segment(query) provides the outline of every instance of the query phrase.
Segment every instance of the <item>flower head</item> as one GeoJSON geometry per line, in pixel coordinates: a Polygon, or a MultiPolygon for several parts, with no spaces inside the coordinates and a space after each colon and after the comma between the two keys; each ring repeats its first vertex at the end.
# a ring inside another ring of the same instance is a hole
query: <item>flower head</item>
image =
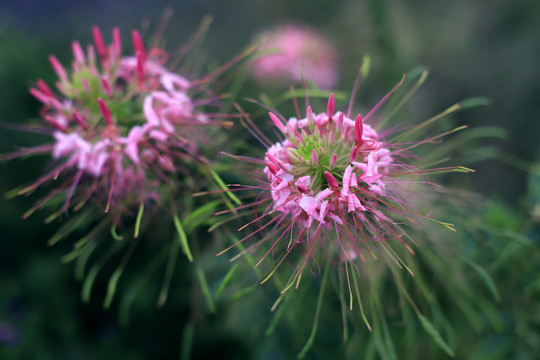
{"type": "Polygon", "coordinates": [[[337,67],[337,53],[332,44],[320,34],[308,27],[295,25],[285,25],[259,35],[258,39],[262,55],[253,62],[251,67],[253,76],[261,82],[266,82],[280,80],[292,82],[299,82],[304,79],[312,82],[320,88],[330,88],[336,85],[338,76],[337,67]]]}
{"type": "MultiPolygon", "coordinates": [[[[411,150],[421,145],[433,142],[446,134],[428,137],[417,141],[395,141],[407,137],[425,126],[426,122],[412,127],[382,132],[375,129],[370,122],[379,108],[403,82],[401,82],[364,116],[351,117],[350,114],[335,110],[335,99],[333,93],[329,98],[325,112],[315,113],[309,105],[303,118],[292,117],[287,120],[270,111],[269,117],[283,139],[273,144],[269,144],[265,154],[262,172],[264,176],[262,189],[268,196],[270,203],[256,220],[269,219],[267,223],[244,238],[240,242],[266,230],[262,239],[272,242],[271,246],[267,247],[257,266],[270,254],[281,253],[282,258],[263,282],[267,281],[287,258],[295,264],[289,284],[298,286],[307,263],[319,264],[322,256],[336,263],[347,263],[368,262],[368,256],[375,260],[381,257],[410,271],[401,258],[414,254],[413,247],[417,245],[406,226],[418,226],[422,220],[431,220],[451,229],[452,225],[435,219],[417,208],[423,192],[430,191],[433,187],[428,174],[450,171],[471,171],[464,167],[426,168],[421,161],[411,150]],[[295,255],[299,258],[297,263],[292,259],[295,255]]],[[[260,249],[260,242],[253,246],[260,249]]],[[[261,203],[262,199],[252,206],[261,203]]]]}
{"type": "MultiPolygon", "coordinates": [[[[51,135],[51,143],[31,148],[23,148],[3,157],[7,159],[34,154],[44,154],[52,158],[53,169],[30,185],[11,191],[13,195],[29,194],[46,183],[50,185],[49,192],[24,214],[24,218],[46,205],[55,211],[44,221],[49,222],[71,210],[63,225],[49,241],[50,245],[76,234],[85,234],[76,243],[73,251],[65,256],[64,261],[84,259],[78,269],[78,277],[84,280],[83,300],[89,301],[94,276],[88,276],[99,270],[104,263],[119,260],[119,264],[109,283],[103,306],[111,306],[120,274],[135,251],[143,252],[145,260],[167,261],[167,271],[158,300],[159,305],[165,303],[178,252],[182,250],[189,261],[193,261],[188,238],[212,213],[212,209],[191,196],[197,191],[218,188],[221,180],[206,156],[221,145],[220,126],[231,125],[225,119],[236,116],[205,112],[209,105],[218,107],[218,98],[209,88],[211,82],[249,54],[243,53],[204,76],[197,78],[192,74],[183,76],[169,68],[169,54],[157,46],[147,47],[138,31],[131,32],[133,55],[122,55],[122,40],[118,29],[113,29],[111,43],[107,43],[99,29],[92,28],[93,43],[84,48],[77,42],[72,43],[73,60],[70,67],[65,66],[53,55],[48,58],[58,78],[54,88],[39,79],[29,93],[42,103],[41,116],[45,124],[42,132],[51,135]],[[151,247],[140,248],[141,235],[151,223],[154,231],[145,233],[152,238],[151,247]],[[172,255],[167,259],[162,257],[164,249],[172,255]],[[86,273],[86,265],[93,266],[86,273]]],[[[193,46],[208,27],[211,18],[205,18],[189,44],[193,46]]],[[[176,67],[189,47],[183,47],[177,58],[170,62],[176,67]]],[[[162,31],[158,31],[151,44],[158,44],[162,31]]],[[[161,23],[159,29],[163,30],[166,23],[161,23]]]]}
{"type": "Polygon", "coordinates": [[[69,177],[64,210],[68,207],[71,201],[92,196],[106,203],[105,210],[124,203],[128,198],[141,203],[156,196],[156,184],[169,182],[168,176],[182,171],[182,161],[186,159],[197,159],[200,151],[194,140],[200,137],[194,129],[205,127],[211,123],[207,115],[200,111],[200,104],[209,103],[207,99],[195,99],[192,95],[198,91],[190,80],[167,69],[168,53],[159,47],[146,48],[138,31],[132,31],[133,56],[122,56],[122,42],[119,30],[115,28],[112,34],[112,43],[107,45],[99,29],[94,27],[92,32],[94,43],[84,49],[76,40],[72,44],[73,60],[70,69],[65,68],[55,56],[51,55],[49,59],[58,79],[55,92],[43,80],[38,80],[36,86],[30,89],[30,93],[43,104],[41,115],[44,121],[50,126],[54,142],[48,147],[39,148],[43,152],[49,152],[59,165],[53,171],[21,192],[23,193],[60,174],[69,177]],[[85,190],[75,193],[79,186],[85,190]]]}

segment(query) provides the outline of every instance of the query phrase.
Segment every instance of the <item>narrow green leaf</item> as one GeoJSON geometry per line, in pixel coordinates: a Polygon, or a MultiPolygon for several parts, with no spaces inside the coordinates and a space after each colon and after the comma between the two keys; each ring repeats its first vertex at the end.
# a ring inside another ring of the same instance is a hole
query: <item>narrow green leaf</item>
{"type": "Polygon", "coordinates": [[[427,332],[442,350],[450,356],[455,358],[455,355],[453,351],[443,338],[441,336],[437,330],[430,321],[426,318],[420,313],[417,313],[418,318],[419,318],[422,325],[427,332]]]}
{"type": "Polygon", "coordinates": [[[98,263],[91,267],[91,268],[85,279],[83,284],[81,297],[83,302],[88,303],[90,299],[91,292],[93,284],[97,275],[99,271],[103,265],[98,263]]]}
{"type": "Polygon", "coordinates": [[[175,266],[178,258],[179,246],[180,246],[179,242],[172,240],[171,244],[164,277],[158,299],[157,306],[162,307],[165,303],[167,299],[171,281],[175,266]]]}
{"type": "Polygon", "coordinates": [[[123,268],[117,268],[113,273],[110,278],[108,283],[107,290],[104,302],[103,303],[103,308],[107,310],[110,306],[115,295],[118,282],[123,270],[123,268]]]}
{"type": "Polygon", "coordinates": [[[216,183],[225,193],[230,199],[238,205],[241,205],[241,201],[237,198],[235,194],[232,192],[230,190],[219,176],[213,169],[210,168],[208,169],[216,183]]]}
{"type": "Polygon", "coordinates": [[[272,335],[285,311],[286,307],[285,306],[281,306],[276,310],[278,311],[275,311],[269,326],[266,331],[265,334],[268,336],[272,335]]]}
{"type": "Polygon", "coordinates": [[[99,243],[96,241],[89,243],[88,245],[83,248],[83,252],[77,257],[77,261],[76,261],[74,273],[75,273],[75,279],[82,281],[84,277],[84,271],[87,263],[91,255],[99,243]]]}
{"type": "Polygon", "coordinates": [[[85,212],[71,219],[67,222],[47,241],[47,245],[52,246],[65,237],[74,231],[81,228],[82,224],[88,223],[94,219],[90,212],[85,212]]]}
{"type": "Polygon", "coordinates": [[[362,67],[362,71],[361,75],[364,79],[368,77],[370,71],[371,59],[369,54],[367,54],[363,56],[362,67]]]}
{"type": "Polygon", "coordinates": [[[465,99],[459,102],[460,107],[462,110],[465,109],[477,107],[482,106],[487,106],[491,105],[491,101],[489,98],[485,97],[473,97],[471,98],[465,99]]]}
{"type": "Polygon", "coordinates": [[[190,360],[191,358],[191,353],[193,344],[193,340],[195,331],[195,326],[193,322],[188,322],[190,323],[187,323],[182,334],[182,336],[180,360],[190,360]]]}
{"type": "Polygon", "coordinates": [[[108,309],[113,299],[116,292],[118,282],[126,266],[138,243],[138,240],[134,240],[127,251],[123,257],[119,265],[115,270],[111,276],[108,283],[107,290],[103,304],[103,308],[108,309]]]}
{"type": "Polygon", "coordinates": [[[221,295],[225,288],[232,279],[239,265],[239,263],[235,263],[229,270],[225,276],[219,287],[216,295],[216,299],[218,299],[221,295]]]}
{"type": "MultiPolygon", "coordinates": [[[[345,289],[343,277],[343,272],[339,270],[338,275],[338,281],[339,297],[341,310],[343,330],[343,342],[346,343],[348,339],[347,313],[348,310],[346,305],[345,294],[345,289]]],[[[349,309],[352,309],[352,296],[350,296],[351,301],[350,302],[349,309]]]]}
{"type": "Polygon", "coordinates": [[[499,293],[496,285],[492,278],[486,270],[482,267],[476,263],[470,260],[466,260],[467,264],[473,268],[477,273],[485,284],[497,302],[501,301],[500,300],[500,295],[499,293]]]}
{"type": "Polygon", "coordinates": [[[122,241],[123,240],[123,236],[118,235],[117,231],[116,224],[112,224],[110,228],[110,233],[114,240],[118,241],[122,241]]]}
{"type": "Polygon", "coordinates": [[[356,272],[352,271],[351,271],[355,289],[355,293],[356,293],[359,304],[360,309],[362,318],[369,331],[371,332],[372,330],[371,326],[365,314],[359,288],[358,283],[357,276],[356,272]]]}
{"type": "Polygon", "coordinates": [[[212,313],[216,311],[216,308],[212,299],[212,298],[208,284],[204,273],[202,267],[198,261],[196,263],[195,261],[195,266],[196,274],[200,284],[202,292],[207,302],[207,304],[209,308],[212,313]]]}
{"type": "Polygon", "coordinates": [[[173,221],[179,237],[180,244],[182,248],[184,253],[190,262],[193,262],[193,258],[189,245],[184,229],[180,220],[176,214],[173,217],[173,221]]]}
{"type": "Polygon", "coordinates": [[[250,294],[257,288],[257,283],[246,288],[240,290],[233,294],[231,297],[232,302],[238,301],[240,299],[250,294]]]}
{"type": "Polygon", "coordinates": [[[317,303],[316,311],[313,325],[311,333],[306,343],[298,355],[299,360],[303,358],[309,350],[313,344],[317,332],[320,314],[327,283],[330,265],[330,256],[325,266],[324,273],[317,303]]]}
{"type": "Polygon", "coordinates": [[[191,233],[196,227],[208,220],[215,211],[216,207],[222,202],[217,200],[208,203],[198,208],[193,211],[184,219],[185,229],[187,234],[191,233]]]}
{"type": "Polygon", "coordinates": [[[142,203],[139,208],[139,210],[136,219],[134,233],[134,238],[138,238],[139,234],[140,228],[141,223],[144,210],[144,204],[142,203]]]}

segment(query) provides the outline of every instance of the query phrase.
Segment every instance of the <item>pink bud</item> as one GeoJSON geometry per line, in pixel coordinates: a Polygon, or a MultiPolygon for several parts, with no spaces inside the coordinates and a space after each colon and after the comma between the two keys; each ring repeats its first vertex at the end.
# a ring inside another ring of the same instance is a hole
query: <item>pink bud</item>
{"type": "Polygon", "coordinates": [[[90,64],[94,64],[96,59],[95,55],[95,51],[93,46],[90,43],[87,47],[87,50],[88,60],[90,64]]]}
{"type": "Polygon", "coordinates": [[[101,79],[102,85],[106,93],[109,97],[113,95],[112,94],[111,90],[110,85],[106,77],[104,75],[101,79]]]}
{"type": "Polygon", "coordinates": [[[339,130],[341,130],[343,124],[344,114],[342,113],[341,112],[337,120],[336,124],[336,128],[339,130]]]}
{"type": "Polygon", "coordinates": [[[118,57],[121,53],[122,49],[122,44],[121,37],[120,33],[119,28],[115,27],[114,29],[113,27],[113,43],[116,53],[116,54],[118,57]]]}
{"type": "Polygon", "coordinates": [[[358,147],[354,146],[351,151],[350,158],[350,162],[356,161],[358,153],[358,147]]]}
{"type": "Polygon", "coordinates": [[[276,158],[271,154],[269,153],[265,153],[265,154],[269,161],[279,168],[283,168],[281,161],[276,158]]]}
{"type": "Polygon", "coordinates": [[[330,95],[327,107],[327,113],[330,123],[332,120],[332,115],[334,114],[335,106],[335,100],[334,93],[330,93],[332,94],[330,95]]]}
{"type": "Polygon", "coordinates": [[[304,193],[302,194],[306,194],[310,191],[309,190],[305,185],[301,184],[297,184],[296,186],[299,192],[304,193]]]}
{"type": "Polygon", "coordinates": [[[72,51],[75,58],[76,62],[80,64],[84,64],[85,62],[85,55],[83,50],[79,42],[75,41],[73,41],[72,44],[72,51]]]}
{"type": "Polygon", "coordinates": [[[96,46],[96,50],[102,61],[106,60],[107,56],[107,51],[100,29],[96,26],[95,25],[92,29],[92,33],[95,46],[96,46]]]}
{"type": "Polygon", "coordinates": [[[97,99],[99,108],[108,126],[114,125],[114,124],[110,110],[102,99],[103,98],[99,98],[97,99]]]}
{"type": "Polygon", "coordinates": [[[37,81],[37,85],[40,90],[46,95],[50,97],[54,97],[54,95],[50,88],[48,86],[42,79],[38,79],[37,81]]]}
{"type": "Polygon", "coordinates": [[[46,95],[40,91],[34,88],[31,88],[29,91],[31,95],[35,97],[36,99],[45,104],[48,104],[49,102],[49,96],[46,95]]]}
{"type": "Polygon", "coordinates": [[[332,131],[330,131],[328,135],[328,141],[331,145],[334,141],[334,132],[332,131]]]}
{"type": "Polygon", "coordinates": [[[132,39],[134,48],[136,53],[143,53],[146,57],[146,53],[143,41],[142,42],[142,38],[140,34],[137,30],[133,30],[132,33],[132,39]]]}
{"type": "Polygon", "coordinates": [[[49,60],[53,68],[53,69],[57,75],[62,81],[67,80],[67,73],[64,68],[58,60],[54,55],[49,55],[49,60]]]}
{"type": "Polygon", "coordinates": [[[274,124],[281,132],[286,133],[286,129],[285,127],[279,118],[271,112],[269,112],[269,115],[274,124]]]}
{"type": "Polygon", "coordinates": [[[337,190],[339,186],[337,181],[333,175],[330,172],[326,171],[325,170],[324,175],[325,177],[332,190],[337,190]]]}
{"type": "Polygon", "coordinates": [[[362,141],[363,127],[362,118],[360,114],[358,114],[355,121],[355,141],[356,147],[360,147],[362,145],[362,141]]]}
{"type": "Polygon", "coordinates": [[[65,130],[66,126],[60,123],[57,119],[52,116],[48,115],[45,115],[44,117],[47,122],[51,125],[58,130],[63,131],[65,130]]]}
{"type": "Polygon", "coordinates": [[[267,167],[274,176],[276,176],[277,172],[280,170],[277,166],[270,162],[266,162],[266,165],[267,167]]]}
{"type": "Polygon", "coordinates": [[[337,163],[337,154],[333,154],[330,160],[330,168],[333,169],[336,167],[337,163]]]}
{"type": "Polygon", "coordinates": [[[306,118],[309,120],[307,121],[312,121],[313,119],[313,114],[311,106],[308,106],[306,112],[306,118]]]}
{"type": "Polygon", "coordinates": [[[139,87],[141,87],[144,79],[144,67],[146,60],[146,53],[142,39],[139,32],[137,30],[133,30],[132,35],[132,39],[136,57],[137,59],[137,70],[139,78],[139,87]]]}
{"type": "Polygon", "coordinates": [[[313,166],[316,167],[318,166],[318,155],[316,150],[314,149],[312,149],[311,156],[311,161],[313,166]]]}
{"type": "Polygon", "coordinates": [[[291,123],[287,123],[286,127],[287,129],[288,136],[292,139],[293,138],[298,138],[300,135],[296,129],[291,123]]]}
{"type": "Polygon", "coordinates": [[[85,120],[82,117],[75,109],[73,112],[73,119],[78,125],[84,129],[88,128],[87,127],[85,120]]]}
{"type": "Polygon", "coordinates": [[[61,103],[52,94],[50,95],[46,94],[37,89],[33,88],[32,87],[29,91],[32,96],[33,96],[40,101],[45,105],[53,107],[57,109],[62,109],[63,107],[61,103]]]}

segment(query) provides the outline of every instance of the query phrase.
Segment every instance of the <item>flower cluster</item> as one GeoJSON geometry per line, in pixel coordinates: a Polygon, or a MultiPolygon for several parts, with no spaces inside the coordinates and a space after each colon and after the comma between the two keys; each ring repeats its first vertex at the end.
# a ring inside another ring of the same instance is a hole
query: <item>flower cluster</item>
{"type": "Polygon", "coordinates": [[[307,116],[302,119],[290,118],[285,125],[275,114],[270,113],[270,118],[286,139],[271,146],[266,153],[264,171],[267,176],[273,201],[272,209],[289,216],[291,228],[294,224],[300,229],[300,233],[309,233],[309,229],[316,223],[314,234],[296,240],[312,249],[322,229],[335,229],[336,238],[344,258],[358,255],[363,259],[363,252],[358,245],[358,240],[362,239],[369,249],[369,242],[382,242],[393,233],[391,220],[384,212],[388,210],[400,213],[406,209],[406,204],[388,190],[386,183],[395,184],[394,174],[404,167],[397,162],[400,155],[392,153],[387,145],[379,139],[377,132],[358,115],[354,121],[342,112],[334,112],[335,106],[334,95],[329,99],[326,113],[313,114],[311,107],[307,107],[307,116]],[[356,229],[358,233],[351,234],[350,228],[356,229]],[[393,201],[397,205],[389,205],[393,201]]]}
{"type": "Polygon", "coordinates": [[[261,82],[269,82],[279,80],[286,82],[299,82],[304,79],[312,82],[320,88],[330,88],[336,85],[338,77],[337,64],[337,53],[332,44],[320,34],[313,29],[304,26],[292,25],[285,25],[258,35],[259,49],[262,55],[253,62],[251,68],[253,76],[261,82]]]}
{"type": "Polygon", "coordinates": [[[66,201],[67,207],[78,183],[82,181],[87,183],[80,195],[84,199],[98,193],[107,193],[107,211],[112,204],[121,202],[127,195],[138,194],[138,201],[142,203],[147,198],[156,195],[153,191],[144,191],[157,185],[151,181],[167,182],[169,174],[179,171],[178,160],[187,157],[197,157],[197,149],[192,137],[182,133],[194,125],[207,125],[209,121],[206,115],[197,111],[197,103],[188,93],[193,90],[192,82],[166,68],[168,53],[162,49],[155,47],[147,51],[138,31],[132,31],[132,41],[135,52],[134,56],[123,56],[121,36],[117,28],[113,30],[112,43],[107,46],[99,29],[95,27],[93,31],[94,45],[89,45],[85,52],[78,42],[71,43],[74,59],[69,71],[52,54],[49,59],[59,79],[56,85],[58,95],[43,81],[38,79],[36,87],[29,92],[43,104],[41,115],[46,122],[54,128],[52,148],[41,148],[42,152],[51,151],[53,158],[62,161],[58,167],[30,187],[34,187],[63,173],[72,174],[66,201]]]}
{"type": "MultiPolygon", "coordinates": [[[[426,168],[411,149],[437,140],[448,133],[429,137],[416,141],[397,141],[423,128],[431,120],[409,128],[380,132],[367,123],[400,85],[402,81],[363,117],[359,114],[353,119],[350,114],[335,110],[334,94],[329,97],[326,113],[315,113],[307,105],[306,116],[300,119],[294,117],[287,119],[270,112],[269,116],[283,139],[273,144],[269,143],[264,159],[264,174],[261,199],[250,206],[257,206],[269,198],[271,204],[265,207],[262,214],[241,229],[263,219],[271,219],[225,251],[257,234],[262,234],[262,241],[270,241],[272,245],[267,247],[257,266],[270,254],[281,253],[281,260],[263,281],[267,281],[287,258],[295,266],[286,288],[295,284],[297,288],[308,261],[319,264],[321,256],[337,264],[367,262],[366,252],[375,260],[381,257],[387,262],[396,264],[412,272],[402,259],[414,254],[415,241],[406,227],[413,223],[417,229],[422,220],[432,221],[452,230],[452,225],[435,219],[417,208],[423,193],[434,188],[428,174],[454,171],[469,172],[465,167],[426,168]],[[291,259],[293,249],[298,249],[294,253],[301,261],[291,259]],[[269,196],[263,196],[268,190],[269,196]],[[387,141],[390,136],[394,141],[387,141]]],[[[256,242],[252,249],[260,248],[261,242],[256,242]]]]}
{"type": "MultiPolygon", "coordinates": [[[[333,222],[343,225],[343,217],[348,213],[372,214],[381,219],[386,218],[372,203],[378,196],[382,196],[385,188],[384,178],[390,170],[393,161],[390,152],[378,138],[377,132],[367,124],[364,124],[360,115],[354,121],[340,112],[333,113],[334,101],[332,96],[329,101],[327,113],[314,114],[308,106],[306,119],[290,118],[285,126],[278,117],[270,113],[273,122],[286,137],[284,141],[272,145],[266,154],[266,167],[264,171],[270,184],[274,210],[291,215],[300,226],[311,227],[313,220],[329,228],[333,222]],[[340,178],[342,186],[337,182],[340,178]]],[[[367,218],[362,214],[361,219],[368,224],[367,218]]]]}

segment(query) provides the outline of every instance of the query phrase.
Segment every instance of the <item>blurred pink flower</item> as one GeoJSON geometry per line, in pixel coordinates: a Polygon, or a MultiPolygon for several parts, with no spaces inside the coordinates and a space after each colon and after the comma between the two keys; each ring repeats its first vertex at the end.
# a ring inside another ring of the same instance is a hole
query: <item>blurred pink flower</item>
{"type": "MultiPolygon", "coordinates": [[[[190,94],[195,90],[191,81],[167,69],[168,54],[165,50],[155,47],[147,50],[138,31],[131,32],[135,56],[123,56],[121,36],[117,27],[112,31],[112,44],[106,44],[99,29],[95,26],[92,31],[94,43],[84,50],[78,42],[72,42],[73,59],[71,68],[66,69],[54,55],[48,57],[58,78],[56,93],[43,80],[38,80],[36,86],[30,89],[30,93],[43,104],[41,114],[46,123],[52,127],[53,145],[16,152],[10,156],[15,157],[30,153],[50,153],[58,162],[57,167],[50,173],[19,192],[28,193],[43,183],[61,174],[69,179],[63,183],[67,190],[64,211],[69,206],[78,186],[83,187],[82,194],[106,194],[106,211],[128,197],[141,204],[150,196],[155,197],[156,178],[161,183],[169,181],[166,174],[182,171],[180,159],[189,158],[198,159],[198,142],[199,136],[182,132],[192,130],[194,126],[207,126],[210,122],[205,114],[198,111],[198,105],[208,103],[208,99],[193,100],[190,94]]],[[[57,188],[54,193],[60,192],[61,188],[57,188]]]]}
{"type": "Polygon", "coordinates": [[[315,30],[305,26],[293,25],[282,25],[273,30],[262,33],[256,38],[260,45],[259,50],[261,55],[251,63],[252,74],[259,82],[285,81],[297,83],[304,79],[314,83],[318,87],[327,89],[335,86],[338,80],[337,61],[337,52],[329,41],[315,30]]]}

